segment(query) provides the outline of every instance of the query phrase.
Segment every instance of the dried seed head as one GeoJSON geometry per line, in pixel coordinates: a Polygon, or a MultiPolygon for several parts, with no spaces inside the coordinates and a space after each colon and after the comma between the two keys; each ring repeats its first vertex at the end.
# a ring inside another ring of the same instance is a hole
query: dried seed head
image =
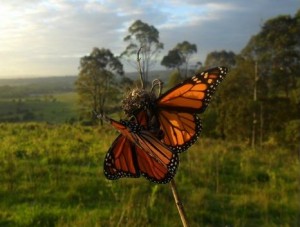
{"type": "Polygon", "coordinates": [[[139,110],[146,108],[144,107],[149,107],[155,100],[156,98],[154,94],[148,92],[143,89],[140,89],[136,88],[129,92],[129,94],[124,99],[122,102],[122,108],[127,116],[130,116],[134,114],[139,110]]]}

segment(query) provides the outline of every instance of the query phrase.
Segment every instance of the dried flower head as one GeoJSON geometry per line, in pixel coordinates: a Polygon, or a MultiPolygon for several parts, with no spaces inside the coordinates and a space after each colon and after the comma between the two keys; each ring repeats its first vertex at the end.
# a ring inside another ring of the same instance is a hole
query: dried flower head
{"type": "Polygon", "coordinates": [[[129,94],[124,99],[122,102],[122,108],[127,116],[130,116],[137,112],[137,111],[145,108],[148,107],[152,104],[153,104],[156,98],[154,94],[143,89],[136,88],[129,92],[129,94]]]}

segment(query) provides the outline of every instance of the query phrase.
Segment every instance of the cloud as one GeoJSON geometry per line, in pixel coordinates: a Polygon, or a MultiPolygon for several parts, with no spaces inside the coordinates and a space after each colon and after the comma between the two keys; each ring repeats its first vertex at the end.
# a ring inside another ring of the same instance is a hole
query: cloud
{"type": "MultiPolygon", "coordinates": [[[[80,57],[89,53],[93,47],[107,48],[116,54],[120,54],[126,46],[122,39],[127,35],[127,29],[135,20],[140,19],[144,22],[154,26],[160,31],[160,40],[166,45],[162,55],[166,53],[178,43],[186,40],[197,45],[198,53],[195,57],[195,61],[204,61],[206,54],[212,51],[224,49],[239,52],[246,44],[252,35],[258,32],[263,21],[280,14],[294,14],[299,7],[298,0],[275,1],[269,0],[254,0],[249,2],[234,0],[189,0],[185,1],[177,0],[155,0],[151,1],[131,0],[122,1],[116,0],[81,0],[77,1],[71,0],[5,0],[0,2],[0,59],[0,76],[45,75],[54,75],[77,74],[80,57]]],[[[132,67],[125,70],[134,70],[132,67]]]]}

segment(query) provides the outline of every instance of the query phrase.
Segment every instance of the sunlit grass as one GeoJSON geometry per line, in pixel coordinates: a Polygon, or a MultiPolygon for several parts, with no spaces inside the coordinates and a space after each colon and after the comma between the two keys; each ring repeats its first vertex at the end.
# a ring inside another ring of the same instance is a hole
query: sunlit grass
{"type": "MultiPolygon", "coordinates": [[[[155,185],[144,179],[121,179],[117,181],[109,181],[105,179],[102,171],[104,156],[115,137],[117,133],[109,128],[87,127],[76,125],[54,125],[43,123],[2,124],[0,130],[0,226],[135,226],[177,226],[180,222],[170,189],[170,185],[155,185]]],[[[299,160],[285,148],[262,148],[253,150],[240,143],[232,143],[202,138],[189,151],[180,155],[181,159],[179,170],[175,178],[179,193],[186,210],[188,218],[192,226],[299,226],[299,177],[300,169],[299,160]]]]}

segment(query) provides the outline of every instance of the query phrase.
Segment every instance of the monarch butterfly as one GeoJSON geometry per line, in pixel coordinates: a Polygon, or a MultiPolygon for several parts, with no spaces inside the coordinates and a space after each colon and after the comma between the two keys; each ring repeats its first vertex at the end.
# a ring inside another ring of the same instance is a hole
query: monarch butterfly
{"type": "MultiPolygon", "coordinates": [[[[160,96],[156,97],[152,88],[150,93],[142,89],[133,90],[128,97],[123,100],[123,109],[127,116],[131,118],[129,121],[123,121],[119,122],[109,119],[110,123],[121,133],[113,143],[108,152],[104,161],[104,174],[109,179],[117,179],[123,177],[139,177],[141,174],[151,181],[158,183],[167,183],[174,177],[179,161],[177,153],[183,152],[195,142],[202,129],[201,120],[196,114],[204,112],[216,88],[226,75],[227,71],[227,67],[216,67],[198,74],[184,81],[160,96]]],[[[156,80],[152,87],[161,85],[159,80],[156,80]]]]}
{"type": "Polygon", "coordinates": [[[167,183],[174,177],[179,163],[178,159],[178,155],[174,153],[150,132],[144,129],[144,127],[138,123],[142,124],[145,119],[141,119],[146,116],[140,116],[143,117],[137,121],[139,122],[129,121],[124,121],[118,122],[112,119],[108,118],[107,119],[111,124],[114,127],[121,133],[114,141],[107,154],[104,161],[104,173],[107,178],[111,180],[117,179],[123,177],[138,177],[142,175],[152,182],[159,183],[167,183]]]}
{"type": "MultiPolygon", "coordinates": [[[[226,67],[216,67],[203,72],[199,73],[192,77],[187,79],[157,98],[154,97],[153,94],[148,94],[144,95],[145,92],[142,90],[136,95],[133,93],[124,100],[123,109],[128,116],[140,114],[149,115],[153,115],[158,122],[155,124],[159,126],[162,141],[176,153],[185,151],[195,142],[202,129],[201,120],[196,114],[203,113],[207,107],[216,88],[226,75],[228,71],[226,67]]],[[[147,123],[150,129],[152,127],[151,123],[147,123]]],[[[157,83],[152,86],[161,85],[157,83]]]]}

